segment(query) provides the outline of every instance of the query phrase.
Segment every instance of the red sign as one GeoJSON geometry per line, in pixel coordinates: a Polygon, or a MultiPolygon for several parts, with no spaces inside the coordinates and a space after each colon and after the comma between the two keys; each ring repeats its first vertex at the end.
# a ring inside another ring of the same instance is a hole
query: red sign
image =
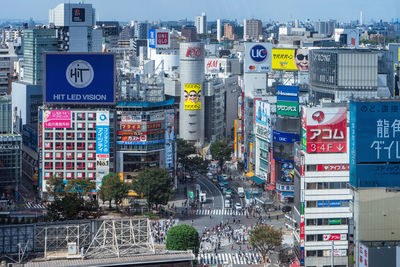
{"type": "Polygon", "coordinates": [[[202,51],[201,47],[188,47],[186,54],[186,57],[197,58],[201,56],[202,52],[202,51]]]}
{"type": "Polygon", "coordinates": [[[162,125],[161,123],[148,123],[146,127],[148,131],[149,130],[160,129],[162,125]]]}
{"type": "Polygon", "coordinates": [[[140,135],[136,136],[124,136],[120,137],[123,138],[120,140],[124,141],[128,141],[141,142],[146,142],[147,140],[147,139],[146,135],[140,135]]]}
{"type": "Polygon", "coordinates": [[[320,164],[318,165],[317,166],[317,171],[349,171],[349,164],[320,164]]]}
{"type": "Polygon", "coordinates": [[[155,131],[117,131],[117,135],[127,136],[132,135],[144,135],[151,134],[164,133],[164,130],[157,130],[155,131]]]}
{"type": "Polygon", "coordinates": [[[209,60],[207,63],[207,68],[217,68],[218,66],[218,60],[209,60]]]}
{"type": "Polygon", "coordinates": [[[325,234],[327,235],[323,235],[323,240],[326,241],[336,241],[345,240],[347,239],[347,235],[345,234],[325,234]]]}
{"type": "Polygon", "coordinates": [[[301,215],[300,220],[300,240],[305,240],[305,222],[304,215],[301,215]]]}
{"type": "Polygon", "coordinates": [[[346,139],[347,129],[347,112],[346,108],[307,108],[305,111],[306,115],[303,119],[303,126],[306,130],[306,151],[309,153],[339,153],[347,151],[346,139]]]}
{"type": "Polygon", "coordinates": [[[169,33],[167,32],[157,32],[157,45],[168,45],[168,39],[169,39],[168,37],[169,33]]]}

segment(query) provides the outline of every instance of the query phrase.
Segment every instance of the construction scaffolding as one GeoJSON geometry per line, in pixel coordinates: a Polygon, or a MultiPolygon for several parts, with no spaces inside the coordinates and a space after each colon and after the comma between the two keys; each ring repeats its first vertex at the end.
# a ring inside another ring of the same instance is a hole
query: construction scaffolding
{"type": "Polygon", "coordinates": [[[134,254],[153,254],[155,253],[153,240],[151,234],[150,221],[146,218],[129,218],[127,219],[104,220],[90,244],[84,255],[85,258],[99,258],[122,257],[131,256],[134,254]]]}

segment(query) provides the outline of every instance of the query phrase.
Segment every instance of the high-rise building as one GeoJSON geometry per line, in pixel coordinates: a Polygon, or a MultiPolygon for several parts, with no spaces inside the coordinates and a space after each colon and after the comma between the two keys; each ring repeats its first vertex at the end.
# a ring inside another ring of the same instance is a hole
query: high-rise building
{"type": "Polygon", "coordinates": [[[204,12],[200,15],[202,16],[195,16],[195,25],[198,34],[207,34],[207,18],[205,12],[204,12]]]}
{"type": "Polygon", "coordinates": [[[24,51],[24,62],[23,81],[27,83],[36,85],[42,83],[43,73],[43,52],[52,51],[58,51],[59,45],[58,47],[57,29],[52,29],[38,28],[36,29],[28,29],[24,30],[24,51]]]}
{"type": "Polygon", "coordinates": [[[9,91],[9,80],[14,73],[14,62],[17,61],[17,56],[14,52],[14,48],[12,42],[8,43],[5,43],[0,45],[0,67],[1,65],[0,72],[0,94],[3,93],[8,93],[9,91]]]}
{"type": "Polygon", "coordinates": [[[142,22],[135,22],[134,27],[134,36],[138,39],[147,39],[148,37],[148,23],[142,22]]]}
{"type": "Polygon", "coordinates": [[[249,20],[244,20],[244,40],[252,40],[256,41],[259,40],[262,35],[262,24],[261,20],[251,19],[249,20]]]}
{"type": "Polygon", "coordinates": [[[219,43],[221,40],[221,19],[217,19],[217,39],[219,43]]]}
{"type": "Polygon", "coordinates": [[[184,25],[181,31],[181,36],[184,37],[185,37],[186,42],[196,42],[197,40],[197,31],[195,26],[189,25],[184,25]]]}
{"type": "Polygon", "coordinates": [[[320,34],[327,35],[328,29],[328,27],[327,22],[323,21],[319,21],[314,23],[314,27],[315,31],[319,33],[320,34]]]}
{"type": "Polygon", "coordinates": [[[236,34],[234,34],[234,28],[233,24],[229,23],[225,23],[224,26],[224,37],[223,35],[224,40],[236,40],[236,34]]]}
{"type": "Polygon", "coordinates": [[[8,134],[13,132],[12,123],[12,108],[10,96],[0,96],[0,134],[8,134]]]}

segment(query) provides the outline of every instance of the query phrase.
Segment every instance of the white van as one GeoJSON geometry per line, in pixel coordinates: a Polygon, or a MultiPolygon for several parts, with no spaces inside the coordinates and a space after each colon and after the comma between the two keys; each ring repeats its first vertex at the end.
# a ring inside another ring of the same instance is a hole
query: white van
{"type": "Polygon", "coordinates": [[[230,200],[226,199],[225,202],[225,208],[230,208],[231,207],[230,200]]]}
{"type": "Polygon", "coordinates": [[[244,188],[242,187],[238,187],[238,193],[239,197],[243,198],[245,195],[244,188]]]}

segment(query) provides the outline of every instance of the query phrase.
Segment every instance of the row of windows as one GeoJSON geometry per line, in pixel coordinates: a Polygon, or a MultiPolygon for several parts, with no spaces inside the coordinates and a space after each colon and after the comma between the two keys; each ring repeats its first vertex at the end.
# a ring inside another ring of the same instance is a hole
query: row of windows
{"type": "Polygon", "coordinates": [[[326,225],[348,225],[349,223],[349,219],[347,218],[332,218],[330,219],[326,218],[324,219],[306,219],[306,224],[307,226],[326,225]]]}
{"type": "Polygon", "coordinates": [[[94,170],[96,167],[96,163],[94,162],[87,162],[87,164],[84,162],[76,162],[76,164],[73,162],[53,162],[45,162],[44,164],[44,168],[47,169],[56,169],[63,170],[65,166],[65,169],[74,170],[76,165],[76,169],[79,170],[85,170],[86,164],[88,170],[94,170]]]}
{"type": "Polygon", "coordinates": [[[277,183],[276,187],[278,190],[285,191],[294,191],[294,186],[290,186],[286,185],[287,186],[278,184],[277,183]]]}
{"type": "Polygon", "coordinates": [[[65,174],[62,172],[44,172],[44,178],[47,179],[48,179],[53,176],[56,177],[70,179],[79,178],[77,179],[82,179],[86,178],[89,179],[93,179],[96,177],[96,173],[94,172],[87,172],[89,173],[81,172],[65,172],[65,174]]]}
{"type": "Polygon", "coordinates": [[[320,182],[316,183],[307,183],[307,185],[306,185],[308,190],[321,189],[343,189],[348,188],[348,183],[346,182],[320,182]]]}
{"type": "MultiPolygon", "coordinates": [[[[57,150],[63,150],[64,148],[64,143],[62,142],[55,142],[53,147],[53,142],[45,142],[44,145],[44,149],[47,150],[52,150],[53,148],[57,150]]],[[[65,149],[68,150],[75,150],[75,143],[73,142],[66,142],[65,145],[65,149]]],[[[86,148],[86,143],[84,142],[77,142],[76,145],[76,149],[79,150],[85,150],[86,148]]],[[[96,148],[96,143],[87,143],[87,149],[90,150],[95,150],[96,148]]]]}
{"type": "Polygon", "coordinates": [[[66,133],[62,132],[58,132],[52,133],[54,132],[45,132],[45,135],[44,133],[45,140],[54,140],[52,139],[59,140],[75,140],[76,137],[76,140],[87,140],[96,140],[96,132],[90,132],[86,134],[85,132],[79,132],[75,134],[74,132],[68,132],[66,133]]]}
{"type": "Polygon", "coordinates": [[[76,159],[81,160],[86,160],[84,159],[92,160],[96,159],[96,154],[93,152],[87,152],[89,153],[81,152],[56,152],[45,152],[44,154],[44,158],[47,160],[59,159],[62,160],[66,159],[67,160],[72,160],[76,159]]]}
{"type": "MultiPolygon", "coordinates": [[[[327,257],[325,256],[324,255],[324,251],[322,250],[313,250],[311,251],[306,251],[306,256],[309,257],[327,257]]],[[[337,267],[341,266],[345,267],[345,265],[335,265],[335,267],[337,267]]],[[[323,266],[325,267],[325,265],[323,266]]],[[[328,266],[330,266],[329,264],[328,266]]]]}

